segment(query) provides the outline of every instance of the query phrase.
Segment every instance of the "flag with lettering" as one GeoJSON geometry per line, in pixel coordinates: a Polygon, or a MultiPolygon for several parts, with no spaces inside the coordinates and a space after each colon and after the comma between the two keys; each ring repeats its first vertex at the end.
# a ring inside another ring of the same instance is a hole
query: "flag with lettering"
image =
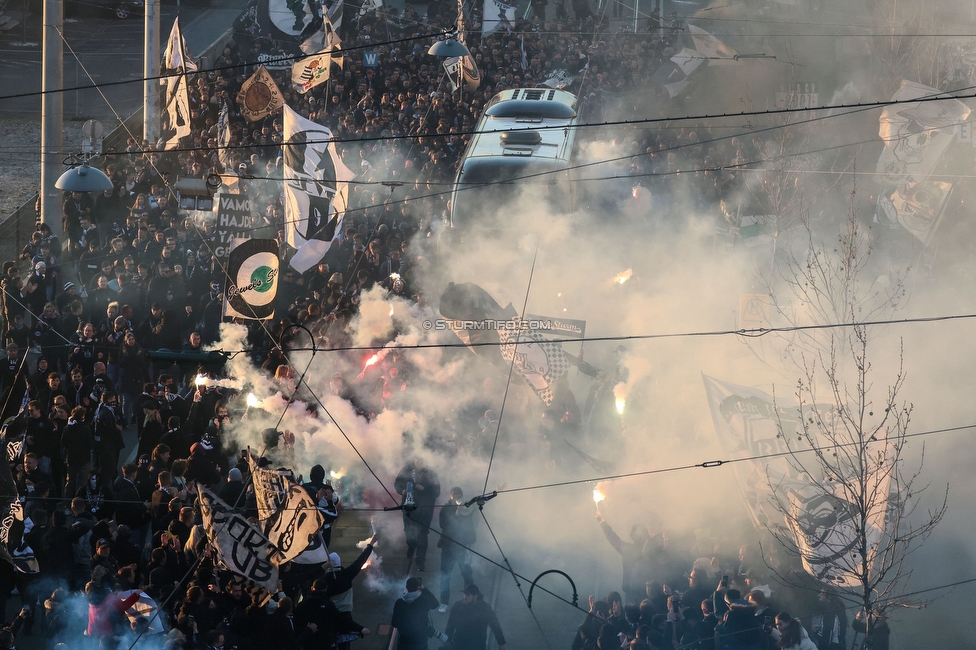
{"type": "Polygon", "coordinates": [[[258,528],[216,496],[213,492],[198,484],[198,496],[204,528],[211,546],[215,549],[219,563],[230,571],[273,592],[277,589],[278,569],[269,559],[270,545],[268,540],[258,528]]]}
{"type": "Polygon", "coordinates": [[[271,239],[249,239],[243,241],[231,251],[226,269],[225,288],[224,316],[244,319],[263,320],[273,317],[278,286],[279,264],[279,250],[278,241],[271,239]]]}
{"type": "Polygon", "coordinates": [[[245,82],[237,96],[237,100],[241,115],[249,121],[257,121],[281,109],[284,105],[284,100],[275,82],[264,66],[260,66],[256,72],[245,82]]]}

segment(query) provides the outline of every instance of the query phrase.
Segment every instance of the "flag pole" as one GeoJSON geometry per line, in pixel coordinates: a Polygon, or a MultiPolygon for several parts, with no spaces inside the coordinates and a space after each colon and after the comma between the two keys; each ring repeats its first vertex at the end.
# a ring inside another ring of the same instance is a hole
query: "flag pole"
{"type": "Polygon", "coordinates": [[[160,137],[161,123],[159,94],[160,54],[160,0],[146,0],[145,5],[144,36],[144,92],[143,137],[152,145],[156,143],[160,137]]]}

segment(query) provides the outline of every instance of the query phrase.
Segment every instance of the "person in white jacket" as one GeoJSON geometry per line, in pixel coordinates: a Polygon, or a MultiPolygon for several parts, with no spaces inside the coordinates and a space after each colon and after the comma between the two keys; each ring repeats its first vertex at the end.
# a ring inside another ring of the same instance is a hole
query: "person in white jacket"
{"type": "Polygon", "coordinates": [[[771,632],[771,636],[775,639],[778,631],[778,638],[777,646],[783,650],[817,650],[816,644],[810,639],[808,634],[798,620],[793,618],[788,613],[784,612],[777,615],[775,622],[776,626],[775,630],[771,632]]]}

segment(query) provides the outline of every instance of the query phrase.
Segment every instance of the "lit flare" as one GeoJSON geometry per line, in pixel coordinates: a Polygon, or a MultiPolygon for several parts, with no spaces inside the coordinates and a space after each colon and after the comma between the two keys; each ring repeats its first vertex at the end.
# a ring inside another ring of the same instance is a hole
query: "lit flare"
{"type": "Polygon", "coordinates": [[[622,285],[628,281],[632,277],[634,273],[631,267],[618,274],[613,278],[613,282],[617,284],[622,285]]]}

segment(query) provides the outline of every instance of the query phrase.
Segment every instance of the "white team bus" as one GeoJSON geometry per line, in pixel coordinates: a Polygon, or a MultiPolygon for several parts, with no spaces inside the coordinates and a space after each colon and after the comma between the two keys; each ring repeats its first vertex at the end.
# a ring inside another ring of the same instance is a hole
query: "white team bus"
{"type": "Polygon", "coordinates": [[[545,196],[556,210],[572,209],[573,189],[569,171],[577,128],[577,98],[570,92],[543,87],[506,90],[491,99],[477,125],[460,165],[451,197],[451,226],[463,228],[473,226],[491,229],[518,227],[517,217],[508,210],[508,204],[518,195],[522,188],[543,187],[545,196]]]}

